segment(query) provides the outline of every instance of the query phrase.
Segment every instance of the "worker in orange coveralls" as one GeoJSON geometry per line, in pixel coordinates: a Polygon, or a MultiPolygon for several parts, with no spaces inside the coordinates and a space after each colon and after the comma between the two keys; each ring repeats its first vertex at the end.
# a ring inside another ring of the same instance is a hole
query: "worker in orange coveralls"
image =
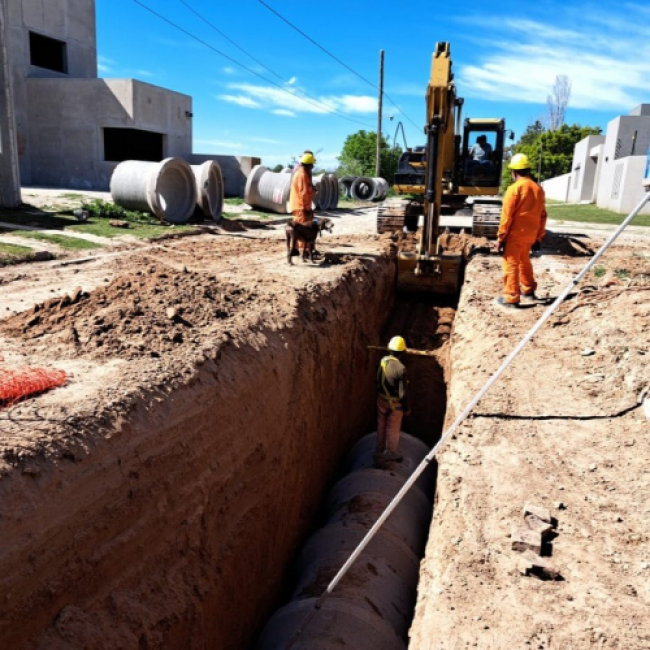
{"type": "MultiPolygon", "coordinates": [[[[290,201],[290,209],[293,216],[293,221],[299,224],[305,225],[309,225],[314,221],[313,202],[314,190],[312,180],[312,175],[313,167],[316,162],[314,155],[310,152],[306,151],[300,159],[300,165],[298,169],[293,175],[291,182],[290,201]]],[[[290,253],[296,256],[299,251],[295,250],[290,253]]]]}
{"type": "Polygon", "coordinates": [[[522,297],[530,302],[536,300],[535,291],[537,287],[530,258],[530,252],[539,250],[544,237],[547,217],[544,192],[540,185],[531,178],[529,158],[524,154],[515,154],[509,165],[514,183],[508,188],[504,197],[503,206],[498,233],[497,252],[503,256],[504,295],[498,298],[498,303],[506,307],[518,308],[522,297]]]}

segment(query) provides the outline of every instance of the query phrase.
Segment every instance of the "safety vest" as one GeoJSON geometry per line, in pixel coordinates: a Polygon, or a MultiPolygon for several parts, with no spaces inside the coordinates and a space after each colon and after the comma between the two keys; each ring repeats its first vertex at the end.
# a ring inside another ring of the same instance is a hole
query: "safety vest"
{"type": "Polygon", "coordinates": [[[377,380],[378,394],[389,403],[391,409],[401,406],[401,397],[399,393],[399,385],[393,387],[388,382],[386,373],[386,369],[390,361],[395,361],[399,363],[398,359],[392,355],[388,355],[382,359],[378,371],[377,380]]]}

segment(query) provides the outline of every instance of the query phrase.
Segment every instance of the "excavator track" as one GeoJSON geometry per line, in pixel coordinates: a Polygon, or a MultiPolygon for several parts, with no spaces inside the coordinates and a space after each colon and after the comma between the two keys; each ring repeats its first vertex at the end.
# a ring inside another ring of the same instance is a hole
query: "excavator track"
{"type": "Polygon", "coordinates": [[[410,199],[402,198],[391,198],[380,204],[377,208],[377,232],[382,233],[400,231],[406,226],[408,230],[415,230],[417,227],[417,222],[422,210],[421,204],[410,199]]]}
{"type": "Polygon", "coordinates": [[[483,237],[494,240],[497,236],[502,208],[501,203],[491,202],[493,203],[475,203],[472,207],[472,235],[478,237],[483,237]]]}

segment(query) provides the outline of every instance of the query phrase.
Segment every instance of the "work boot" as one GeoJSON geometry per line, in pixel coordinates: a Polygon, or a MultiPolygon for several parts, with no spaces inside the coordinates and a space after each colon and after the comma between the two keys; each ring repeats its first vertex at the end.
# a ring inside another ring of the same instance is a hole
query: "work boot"
{"type": "Polygon", "coordinates": [[[536,302],[538,299],[534,291],[533,292],[527,293],[522,293],[521,296],[522,300],[526,302],[536,302]]]}
{"type": "Polygon", "coordinates": [[[382,453],[382,459],[387,461],[391,461],[400,462],[403,460],[403,456],[397,452],[387,449],[382,453]]]}
{"type": "Polygon", "coordinates": [[[503,296],[501,296],[497,298],[497,303],[501,306],[507,308],[512,308],[516,309],[520,307],[519,303],[508,303],[503,296]]]}
{"type": "Polygon", "coordinates": [[[291,248],[290,256],[292,257],[299,256],[299,251],[297,248],[293,248],[292,250],[291,248]]]}

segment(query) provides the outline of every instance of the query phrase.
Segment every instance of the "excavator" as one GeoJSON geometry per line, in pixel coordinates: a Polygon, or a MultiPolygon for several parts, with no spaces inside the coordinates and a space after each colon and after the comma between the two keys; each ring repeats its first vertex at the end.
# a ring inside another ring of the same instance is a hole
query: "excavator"
{"type": "Polygon", "coordinates": [[[426,146],[406,150],[400,157],[393,190],[400,195],[411,195],[412,198],[396,198],[385,201],[377,210],[377,232],[416,231],[420,217],[424,217],[416,252],[398,251],[398,290],[412,290],[443,294],[455,294],[459,291],[463,265],[462,255],[444,251],[445,238],[439,234],[442,215],[472,216],[472,235],[496,239],[501,209],[499,193],[506,127],[504,118],[465,119],[461,133],[463,99],[456,95],[449,42],[438,42],[433,54],[430,78],[426,93],[426,146]]]}

